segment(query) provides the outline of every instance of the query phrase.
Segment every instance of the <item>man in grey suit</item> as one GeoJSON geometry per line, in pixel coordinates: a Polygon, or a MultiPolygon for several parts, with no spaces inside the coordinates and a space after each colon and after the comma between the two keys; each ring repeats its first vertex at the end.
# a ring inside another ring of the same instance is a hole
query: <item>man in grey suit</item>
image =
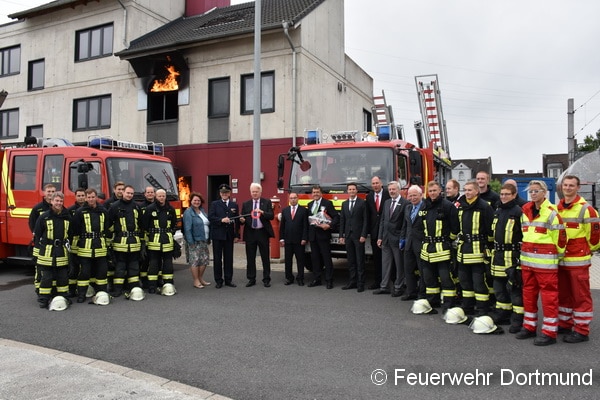
{"type": "Polygon", "coordinates": [[[343,201],[340,216],[340,244],[344,244],[346,249],[349,272],[349,283],[341,289],[344,290],[352,289],[356,288],[358,292],[363,292],[365,288],[365,244],[368,232],[367,209],[366,202],[357,196],[358,190],[356,183],[347,183],[347,190],[350,199],[343,201]]]}
{"type": "Polygon", "coordinates": [[[379,289],[373,291],[373,294],[391,294],[388,286],[390,278],[392,265],[396,266],[396,278],[391,296],[397,297],[401,295],[404,282],[404,273],[402,252],[399,247],[400,235],[404,219],[404,212],[407,200],[401,197],[399,191],[399,183],[395,181],[388,182],[388,190],[390,197],[383,205],[383,211],[381,214],[380,226],[377,244],[382,250],[382,278],[379,289]]]}
{"type": "Polygon", "coordinates": [[[422,267],[422,263],[420,255],[424,239],[424,230],[423,221],[420,212],[424,205],[422,189],[416,185],[411,185],[408,190],[407,197],[409,202],[405,208],[404,222],[401,234],[400,248],[404,250],[404,258],[406,289],[406,294],[400,298],[403,301],[414,300],[418,298],[425,298],[425,288],[423,280],[422,267]]]}

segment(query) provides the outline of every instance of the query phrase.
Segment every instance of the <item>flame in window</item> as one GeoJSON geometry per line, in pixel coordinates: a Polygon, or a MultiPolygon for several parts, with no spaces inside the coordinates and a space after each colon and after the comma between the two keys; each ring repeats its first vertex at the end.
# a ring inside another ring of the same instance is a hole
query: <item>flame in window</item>
{"type": "Polygon", "coordinates": [[[151,89],[151,92],[155,92],[172,91],[178,90],[178,86],[177,77],[181,74],[177,71],[173,65],[167,65],[165,68],[169,73],[164,80],[156,79],[151,89]]]}

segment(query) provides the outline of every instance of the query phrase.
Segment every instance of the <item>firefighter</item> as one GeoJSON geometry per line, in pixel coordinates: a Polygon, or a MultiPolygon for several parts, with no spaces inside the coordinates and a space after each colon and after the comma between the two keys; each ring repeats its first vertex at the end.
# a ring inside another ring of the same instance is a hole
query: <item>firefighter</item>
{"type": "Polygon", "coordinates": [[[491,316],[496,324],[503,324],[510,323],[509,333],[516,333],[521,330],[523,319],[523,310],[521,270],[519,263],[520,249],[520,243],[522,239],[521,219],[522,213],[521,209],[517,202],[517,193],[516,186],[506,182],[502,187],[500,193],[500,202],[495,212],[492,227],[494,234],[494,246],[491,264],[491,272],[496,300],[495,309],[491,316]]]}
{"type": "Polygon", "coordinates": [[[157,288],[158,274],[162,266],[162,276],[164,284],[173,284],[173,260],[175,244],[174,245],[173,234],[176,230],[177,221],[176,210],[166,201],[166,191],[162,189],[156,190],[156,201],[148,207],[142,217],[142,221],[141,225],[145,233],[146,239],[146,247],[148,254],[149,261],[148,280],[148,293],[157,293],[157,288]]]}
{"type": "Polygon", "coordinates": [[[558,327],[558,262],[564,255],[567,238],[562,219],[557,210],[545,197],[547,190],[545,182],[538,180],[531,180],[528,186],[528,191],[531,201],[523,206],[522,224],[523,234],[520,258],[522,273],[524,314],[523,327],[516,335],[516,339],[525,339],[535,337],[538,320],[538,295],[540,295],[543,309],[543,322],[540,336],[535,339],[534,344],[540,346],[555,344],[558,327]]]}
{"type": "MultiPolygon", "coordinates": [[[[69,282],[69,293],[68,297],[72,298],[76,297],[77,287],[77,278],[79,274],[80,265],[79,263],[79,259],[77,255],[77,245],[75,241],[71,241],[70,251],[69,282]]],[[[72,206],[67,209],[72,219],[73,218],[77,210],[85,204],[86,200],[85,189],[81,188],[77,188],[75,193],[76,201],[72,206]]]]}
{"type": "Polygon", "coordinates": [[[480,198],[477,183],[471,181],[464,184],[464,196],[460,198],[458,211],[460,230],[458,237],[457,258],[459,279],[462,290],[462,308],[466,314],[473,314],[477,307],[477,315],[486,315],[489,310],[489,288],[486,282],[486,265],[489,261],[489,252],[493,244],[492,222],[493,218],[493,209],[486,201],[480,198]]]}
{"type": "Polygon", "coordinates": [[[126,185],[123,192],[122,199],[113,203],[108,213],[109,225],[113,233],[112,248],[116,259],[115,272],[112,291],[110,294],[114,297],[118,297],[123,294],[123,289],[126,277],[127,279],[127,290],[140,286],[139,277],[139,258],[141,247],[141,231],[140,226],[141,212],[140,208],[133,200],[135,191],[134,187],[130,185],[126,185]]]}
{"type": "Polygon", "coordinates": [[[559,260],[558,279],[559,303],[559,332],[569,333],[562,340],[568,343],[577,343],[589,340],[589,327],[593,314],[593,307],[589,279],[589,269],[591,265],[591,252],[597,250],[600,246],[600,221],[597,211],[592,207],[578,194],[580,187],[580,179],[572,174],[562,177],[561,188],[564,197],[559,203],[557,208],[565,226],[567,237],[567,243],[563,260],[559,260]]]}
{"type": "Polygon", "coordinates": [[[485,171],[479,171],[476,175],[476,180],[479,191],[479,197],[484,200],[495,210],[500,200],[499,195],[491,189],[490,184],[489,186],[490,177],[489,173],[485,171]]]}
{"type": "MultiPolygon", "coordinates": [[[[146,255],[145,247],[145,243],[142,237],[142,249],[140,255],[140,281],[143,288],[148,288],[148,258],[146,255]]],[[[139,204],[142,215],[144,214],[148,206],[154,203],[155,199],[155,188],[152,186],[146,186],[144,194],[144,200],[141,202],[139,204]]]]}
{"type": "Polygon", "coordinates": [[[61,192],[56,192],[52,194],[51,203],[51,209],[45,212],[37,219],[34,231],[36,239],[35,247],[39,250],[36,264],[40,279],[38,299],[40,308],[47,308],[52,295],[53,280],[56,280],[56,294],[60,296],[66,296],[68,289],[69,252],[68,248],[69,244],[70,230],[70,215],[64,207],[64,194],[61,192]]]}
{"type": "Polygon", "coordinates": [[[107,258],[110,234],[106,209],[97,202],[97,191],[93,188],[89,188],[85,190],[86,198],[86,204],[77,210],[73,219],[73,229],[74,241],[77,241],[77,253],[80,263],[80,271],[77,282],[78,293],[77,302],[82,304],[85,300],[87,288],[91,281],[94,283],[96,291],[107,291],[107,258]]]}
{"type": "Polygon", "coordinates": [[[456,238],[459,230],[458,211],[454,204],[442,196],[442,187],[437,181],[430,181],[427,186],[428,197],[424,201],[424,208],[420,211],[424,228],[424,237],[420,257],[422,261],[423,275],[427,300],[433,306],[441,303],[440,294],[443,299],[443,309],[446,310],[455,306],[457,302],[457,293],[451,265],[452,249],[452,243],[456,238]]]}
{"type": "MultiPolygon", "coordinates": [[[[104,207],[108,212],[113,204],[118,201],[122,199],[125,186],[125,183],[122,181],[117,181],[113,186],[113,192],[110,198],[106,200],[103,204],[104,207]]],[[[113,292],[113,281],[115,273],[116,263],[115,256],[112,252],[112,248],[109,248],[107,260],[108,264],[107,274],[108,284],[108,289],[113,292]]]]}
{"type": "MultiPolygon", "coordinates": [[[[51,201],[52,197],[56,190],[56,187],[52,184],[46,184],[44,187],[44,197],[42,201],[34,206],[31,211],[29,217],[29,221],[28,221],[30,230],[32,233],[32,244],[36,243],[36,240],[34,232],[37,220],[43,213],[51,209],[51,201]]],[[[39,287],[39,278],[38,273],[36,268],[34,275],[34,284],[36,292],[38,291],[39,287]]],[[[32,250],[32,254],[35,261],[39,249],[34,246],[32,250]]]]}

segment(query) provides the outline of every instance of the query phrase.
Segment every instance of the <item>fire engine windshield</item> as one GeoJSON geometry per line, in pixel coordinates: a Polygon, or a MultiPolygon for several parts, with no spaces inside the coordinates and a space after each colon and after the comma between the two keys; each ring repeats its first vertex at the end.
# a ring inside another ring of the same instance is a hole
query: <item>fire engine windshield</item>
{"type": "Polygon", "coordinates": [[[379,176],[384,184],[394,179],[394,154],[392,148],[333,148],[333,149],[301,151],[302,159],[310,163],[311,168],[305,171],[300,168],[299,160],[297,156],[292,168],[290,182],[290,186],[305,186],[317,184],[324,186],[342,186],[349,182],[361,183],[369,187],[372,176],[379,176]]]}
{"type": "Polygon", "coordinates": [[[172,166],[169,163],[155,160],[128,158],[110,158],[106,160],[110,187],[112,188],[115,182],[121,181],[127,184],[134,186],[136,194],[144,194],[146,186],[151,186],[157,189],[164,189],[167,193],[167,198],[169,201],[178,200],[178,194],[177,183],[172,166]]]}

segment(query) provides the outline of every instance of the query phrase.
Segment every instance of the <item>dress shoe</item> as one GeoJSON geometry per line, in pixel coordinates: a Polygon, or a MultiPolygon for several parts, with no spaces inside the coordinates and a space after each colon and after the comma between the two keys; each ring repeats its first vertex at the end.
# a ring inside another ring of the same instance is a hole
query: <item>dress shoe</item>
{"type": "Polygon", "coordinates": [[[304,281],[302,280],[298,280],[297,282],[298,286],[304,286],[304,281]]]}
{"type": "Polygon", "coordinates": [[[365,286],[363,285],[358,285],[357,290],[358,293],[364,292],[365,290],[365,286]]]}
{"type": "Polygon", "coordinates": [[[390,294],[390,291],[386,289],[378,288],[380,289],[375,290],[372,292],[374,295],[389,294],[390,294]]]}
{"type": "Polygon", "coordinates": [[[286,280],[284,284],[284,285],[288,286],[286,285],[290,285],[294,283],[294,281],[292,280],[286,280]]]}
{"type": "Polygon", "coordinates": [[[417,295],[411,294],[406,294],[402,296],[401,296],[400,300],[403,301],[408,301],[415,300],[417,299],[417,295]]]}
{"type": "Polygon", "coordinates": [[[535,331],[531,331],[525,328],[521,328],[521,330],[514,336],[518,339],[525,339],[532,338],[537,336],[535,331]]]}
{"type": "Polygon", "coordinates": [[[377,283],[376,283],[369,285],[367,289],[370,290],[375,290],[379,288],[381,286],[377,283]]]}
{"type": "Polygon", "coordinates": [[[217,282],[215,286],[215,288],[219,289],[223,287],[223,283],[221,282],[217,282]]]}
{"type": "Polygon", "coordinates": [[[327,281],[326,284],[326,288],[329,289],[333,289],[334,285],[333,287],[333,282],[331,281],[327,281]]]}
{"type": "Polygon", "coordinates": [[[573,332],[568,335],[563,337],[563,341],[567,343],[578,343],[585,342],[589,341],[589,337],[586,335],[581,334],[577,332],[573,332]]]}
{"type": "Polygon", "coordinates": [[[553,338],[546,335],[542,333],[537,337],[536,337],[534,341],[534,345],[539,346],[545,346],[553,344],[557,343],[556,342],[556,338],[553,338]]]}
{"type": "Polygon", "coordinates": [[[314,280],[308,284],[308,287],[312,287],[319,286],[322,284],[320,280],[314,280]]]}
{"type": "Polygon", "coordinates": [[[225,282],[225,286],[231,287],[234,288],[238,286],[235,283],[231,282],[225,282]]]}
{"type": "Polygon", "coordinates": [[[267,287],[271,287],[270,281],[269,283],[268,281],[263,283],[264,287],[269,288],[267,287]]]}
{"type": "Polygon", "coordinates": [[[256,281],[255,280],[251,280],[244,286],[247,287],[251,287],[255,285],[256,283],[256,281]]]}
{"type": "Polygon", "coordinates": [[[350,283],[346,285],[341,288],[343,290],[355,289],[357,288],[357,284],[350,283]]]}
{"type": "Polygon", "coordinates": [[[403,292],[399,290],[393,290],[391,294],[391,297],[398,297],[402,296],[403,292]]]}

